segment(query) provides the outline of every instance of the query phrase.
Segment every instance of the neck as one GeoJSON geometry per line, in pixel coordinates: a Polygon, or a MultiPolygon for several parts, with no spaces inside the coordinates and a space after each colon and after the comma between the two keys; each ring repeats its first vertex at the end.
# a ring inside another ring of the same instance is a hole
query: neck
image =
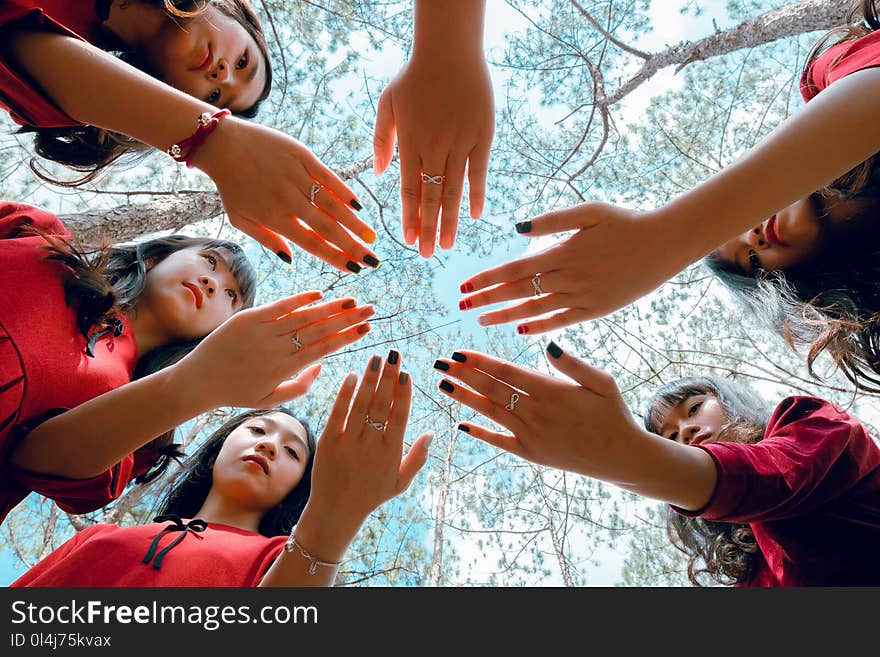
{"type": "Polygon", "coordinates": [[[245,509],[234,505],[230,505],[228,500],[215,493],[213,487],[196,516],[209,522],[224,524],[248,531],[257,532],[263,515],[263,511],[255,511],[251,509],[245,509]]]}
{"type": "Polygon", "coordinates": [[[113,0],[108,18],[103,25],[131,50],[140,50],[150,42],[156,35],[168,18],[161,8],[134,0],[113,0]]]}
{"type": "Polygon", "coordinates": [[[139,358],[148,353],[154,349],[166,343],[160,328],[149,313],[138,312],[137,307],[125,312],[134,333],[139,358]]]}

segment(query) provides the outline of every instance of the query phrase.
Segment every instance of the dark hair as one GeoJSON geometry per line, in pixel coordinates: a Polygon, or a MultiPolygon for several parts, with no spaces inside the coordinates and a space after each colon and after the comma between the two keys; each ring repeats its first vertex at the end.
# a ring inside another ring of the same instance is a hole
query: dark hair
{"type": "Polygon", "coordinates": [[[233,430],[251,419],[272,413],[283,413],[299,421],[305,427],[308,450],[308,458],[302,479],[278,505],[265,513],[261,519],[258,531],[263,535],[269,537],[289,534],[301,515],[310,495],[312,472],[316,443],[312,430],[307,422],[297,417],[289,410],[282,406],[265,410],[252,410],[237,415],[226,422],[219,428],[185,461],[180,475],[157,505],[157,515],[174,514],[182,518],[194,518],[207,498],[213,482],[213,469],[214,463],[226,439],[233,430]]]}
{"type": "MultiPolygon", "coordinates": [[[[667,533],[674,546],[688,557],[688,579],[696,586],[704,586],[704,576],[708,576],[709,582],[726,585],[745,582],[752,576],[761,556],[751,528],[744,524],[708,521],[698,517],[688,517],[667,509],[667,533]]],[[[749,436],[746,442],[757,442],[762,436],[772,411],[765,400],[743,384],[710,376],[681,378],[663,386],[654,393],[643,416],[645,429],[660,436],[663,420],[670,410],[694,395],[710,395],[716,398],[724,411],[728,427],[743,427],[748,430],[740,432],[739,436],[749,436]]]]}
{"type": "MultiPolygon", "coordinates": [[[[78,328],[87,341],[120,324],[115,315],[133,308],[144,288],[148,269],[175,252],[194,246],[228,254],[226,261],[240,288],[243,309],[254,304],[257,282],[256,273],[240,245],[224,240],[174,235],[131,244],[121,244],[87,252],[60,237],[34,231],[42,235],[46,242],[47,260],[62,263],[63,269],[65,298],[67,305],[75,311],[78,328]]],[[[203,337],[160,346],[140,356],[133,373],[133,380],[147,376],[179,361],[200,343],[203,337]]],[[[137,483],[145,483],[159,476],[178,453],[171,443],[174,433],[173,429],[140,448],[145,453],[156,452],[159,457],[157,465],[136,479],[137,483]]]]}
{"type": "MultiPolygon", "coordinates": [[[[55,184],[74,187],[93,180],[105,167],[118,162],[132,164],[138,161],[150,150],[149,146],[129,136],[88,125],[55,128],[23,127],[20,132],[35,132],[34,149],[40,157],[63,164],[85,174],[81,177],[71,181],[61,181],[53,178],[42,171],[35,160],[31,160],[31,168],[41,178],[55,184]]],[[[266,77],[262,93],[254,105],[236,114],[248,118],[255,117],[263,100],[269,96],[272,82],[271,63],[266,40],[259,19],[248,0],[138,0],[144,4],[159,5],[171,20],[183,21],[198,17],[210,7],[214,7],[240,24],[254,40],[264,60],[266,77]]],[[[135,52],[116,52],[117,56],[127,63],[157,78],[141,57],[135,52]]]]}

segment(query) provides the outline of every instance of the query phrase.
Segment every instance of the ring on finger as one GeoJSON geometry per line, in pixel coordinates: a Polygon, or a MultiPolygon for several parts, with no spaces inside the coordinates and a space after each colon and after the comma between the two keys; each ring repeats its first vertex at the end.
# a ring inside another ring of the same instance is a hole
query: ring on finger
{"type": "Polygon", "coordinates": [[[516,405],[520,398],[517,393],[512,393],[509,402],[505,407],[507,410],[512,411],[514,410],[516,405]]]}
{"type": "Polygon", "coordinates": [[[310,202],[314,205],[316,201],[316,195],[324,188],[319,184],[315,184],[311,187],[309,196],[310,202]]]}
{"type": "Polygon", "coordinates": [[[298,351],[302,349],[304,345],[303,344],[300,339],[299,331],[292,334],[290,339],[294,346],[294,351],[298,351]]]}
{"type": "Polygon", "coordinates": [[[540,280],[541,273],[536,273],[532,279],[531,278],[531,283],[533,287],[535,296],[538,296],[545,293],[542,288],[540,280]]]}
{"type": "Polygon", "coordinates": [[[365,417],[364,423],[370,428],[379,431],[383,431],[386,427],[388,421],[380,422],[372,419],[368,413],[365,417]]]}
{"type": "Polygon", "coordinates": [[[432,175],[422,172],[421,177],[422,182],[428,184],[434,184],[441,185],[445,179],[445,175],[432,175]]]}

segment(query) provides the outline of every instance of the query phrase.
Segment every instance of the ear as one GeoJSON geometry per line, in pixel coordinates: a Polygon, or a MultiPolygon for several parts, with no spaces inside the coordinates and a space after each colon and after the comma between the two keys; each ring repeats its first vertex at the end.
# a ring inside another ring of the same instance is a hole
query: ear
{"type": "Polygon", "coordinates": [[[145,260],[145,266],[147,273],[157,264],[159,260],[157,256],[151,256],[145,260]]]}

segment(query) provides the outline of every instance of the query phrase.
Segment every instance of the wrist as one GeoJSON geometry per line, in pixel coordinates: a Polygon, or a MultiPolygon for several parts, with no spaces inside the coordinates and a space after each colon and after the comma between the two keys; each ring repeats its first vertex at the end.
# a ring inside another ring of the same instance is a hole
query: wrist
{"type": "Polygon", "coordinates": [[[329,562],[338,562],[342,561],[347,550],[362,525],[363,521],[342,518],[337,514],[322,510],[310,500],[307,504],[296,526],[295,534],[297,542],[313,556],[317,559],[329,562]]]}
{"type": "Polygon", "coordinates": [[[414,36],[411,60],[426,58],[432,61],[443,60],[473,61],[474,57],[485,61],[483,42],[484,30],[485,0],[417,0],[415,4],[414,17],[414,36]]]}

